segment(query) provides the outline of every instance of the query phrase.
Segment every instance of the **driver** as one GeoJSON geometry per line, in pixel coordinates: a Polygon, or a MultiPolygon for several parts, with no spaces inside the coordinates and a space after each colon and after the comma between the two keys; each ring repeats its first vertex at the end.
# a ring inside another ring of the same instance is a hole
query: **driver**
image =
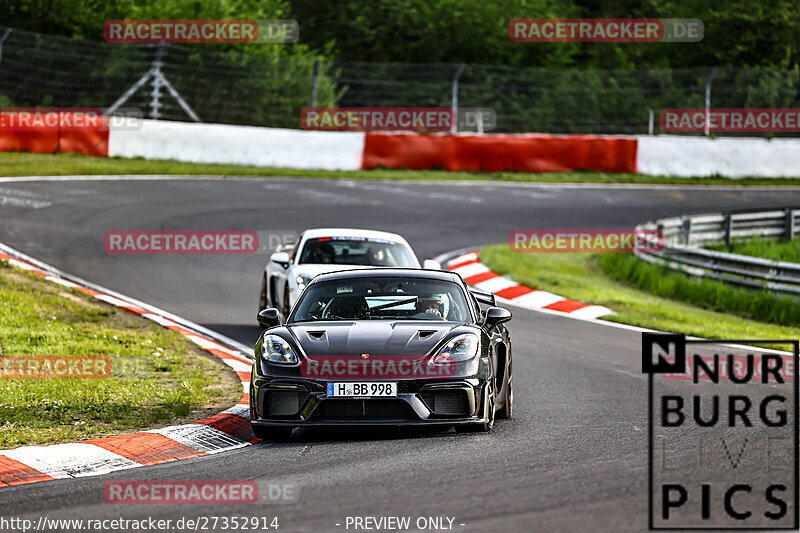
{"type": "Polygon", "coordinates": [[[372,265],[385,266],[398,266],[396,261],[387,252],[384,248],[377,248],[372,246],[368,248],[368,252],[372,265]]]}
{"type": "Polygon", "coordinates": [[[330,264],[334,262],[335,256],[335,251],[332,245],[327,242],[321,242],[323,243],[318,243],[313,253],[313,259],[315,263],[324,264],[330,264]]]}
{"type": "Polygon", "coordinates": [[[425,313],[444,318],[445,306],[443,295],[425,294],[427,295],[420,295],[416,305],[416,309],[418,313],[425,313]]]}

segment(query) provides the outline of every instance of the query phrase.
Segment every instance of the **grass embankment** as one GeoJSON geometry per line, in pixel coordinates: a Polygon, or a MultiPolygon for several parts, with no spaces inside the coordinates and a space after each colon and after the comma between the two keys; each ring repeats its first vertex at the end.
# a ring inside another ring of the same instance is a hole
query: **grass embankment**
{"type": "Polygon", "coordinates": [[[800,239],[796,239],[789,241],[777,239],[768,239],[757,237],[748,240],[734,241],[730,248],[720,244],[708,246],[707,247],[711,249],[779,261],[796,263],[800,263],[800,239]]]}
{"type": "Polygon", "coordinates": [[[0,176],[81,175],[203,175],[226,176],[336,178],[345,179],[420,180],[432,181],[467,180],[503,182],[572,183],[588,183],[611,184],[615,183],[648,184],[755,186],[800,186],[800,179],[792,178],[771,179],[767,178],[732,179],[719,177],[699,178],[681,178],[596,172],[534,173],[501,172],[495,173],[471,172],[449,172],[442,170],[426,170],[422,171],[381,169],[356,171],[301,170],[297,169],[217,164],[206,164],[123,158],[102,158],[72,154],[38,154],[3,152],[0,156],[0,176]]]}
{"type": "Polygon", "coordinates": [[[480,254],[481,261],[498,274],[511,276],[517,282],[534,288],[551,291],[577,300],[605,306],[619,313],[603,319],[659,330],[677,332],[707,338],[780,338],[795,339],[800,337],[800,306],[796,300],[756,291],[750,291],[707,280],[698,280],[641,261],[629,254],[580,254],[514,253],[504,244],[485,248],[480,254]]]}
{"type": "Polygon", "coordinates": [[[204,352],[177,333],[163,328],[145,319],[39,277],[8,266],[7,262],[0,262],[0,358],[20,356],[108,356],[111,361],[111,376],[103,379],[23,379],[0,377],[0,449],[67,442],[198,420],[235,404],[241,396],[241,385],[233,372],[220,361],[204,352]]]}

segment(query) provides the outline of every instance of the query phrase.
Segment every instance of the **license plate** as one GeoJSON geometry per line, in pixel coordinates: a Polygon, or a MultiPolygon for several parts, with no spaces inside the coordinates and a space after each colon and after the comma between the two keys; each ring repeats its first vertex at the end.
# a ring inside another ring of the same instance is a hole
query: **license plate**
{"type": "Polygon", "coordinates": [[[353,398],[376,397],[397,397],[397,382],[339,382],[337,383],[328,383],[328,397],[346,397],[353,398]]]}

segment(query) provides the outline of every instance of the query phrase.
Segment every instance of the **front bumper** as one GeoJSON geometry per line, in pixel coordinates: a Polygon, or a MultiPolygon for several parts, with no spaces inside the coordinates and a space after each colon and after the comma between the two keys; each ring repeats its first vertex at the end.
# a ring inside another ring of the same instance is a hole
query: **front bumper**
{"type": "Polygon", "coordinates": [[[290,426],[294,427],[350,425],[429,426],[448,426],[486,422],[485,400],[486,382],[478,377],[438,379],[398,380],[398,397],[386,398],[332,398],[327,395],[327,380],[288,378],[278,378],[255,376],[251,385],[250,408],[251,423],[256,426],[290,426]]]}

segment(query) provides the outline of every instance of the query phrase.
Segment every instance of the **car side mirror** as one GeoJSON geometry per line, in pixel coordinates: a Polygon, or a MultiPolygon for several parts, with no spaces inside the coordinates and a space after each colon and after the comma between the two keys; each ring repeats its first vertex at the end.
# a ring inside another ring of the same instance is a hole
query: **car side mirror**
{"type": "Polygon", "coordinates": [[[433,260],[427,259],[423,261],[423,269],[438,270],[442,270],[442,266],[440,262],[433,260]]]}
{"type": "Polygon", "coordinates": [[[270,257],[270,261],[275,263],[279,265],[286,270],[289,266],[290,260],[288,253],[284,252],[275,252],[270,257]]]}
{"type": "Polygon", "coordinates": [[[512,313],[506,309],[498,307],[491,307],[486,310],[484,325],[488,330],[499,324],[507,322],[512,319],[512,313]]]}
{"type": "Polygon", "coordinates": [[[269,328],[281,325],[280,324],[280,314],[277,308],[268,308],[259,312],[257,316],[257,320],[260,325],[265,328],[269,328]]]}

